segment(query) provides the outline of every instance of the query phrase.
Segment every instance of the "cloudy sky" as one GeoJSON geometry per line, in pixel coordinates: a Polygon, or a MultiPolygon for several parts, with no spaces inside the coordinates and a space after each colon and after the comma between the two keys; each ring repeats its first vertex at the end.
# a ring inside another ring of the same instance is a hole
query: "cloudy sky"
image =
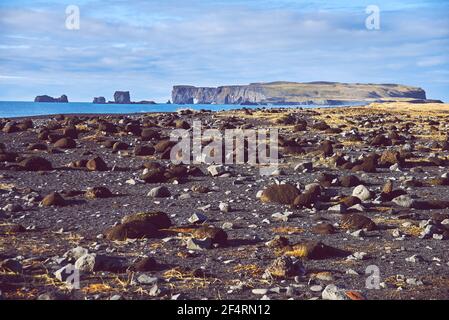
{"type": "Polygon", "coordinates": [[[56,96],[66,93],[71,101],[91,101],[94,96],[104,96],[111,100],[114,90],[130,90],[132,100],[152,100],[163,102],[169,100],[172,86],[178,84],[209,86],[279,80],[298,81],[328,81],[408,84],[425,88],[429,98],[449,100],[449,1],[423,0],[314,0],[146,0],[0,0],[0,100],[32,100],[36,95],[45,94],[56,96]],[[377,5],[380,10],[380,30],[368,30],[365,26],[367,5],[377,5]],[[80,10],[80,30],[66,29],[66,9],[67,5],[77,5],[80,10]]]}

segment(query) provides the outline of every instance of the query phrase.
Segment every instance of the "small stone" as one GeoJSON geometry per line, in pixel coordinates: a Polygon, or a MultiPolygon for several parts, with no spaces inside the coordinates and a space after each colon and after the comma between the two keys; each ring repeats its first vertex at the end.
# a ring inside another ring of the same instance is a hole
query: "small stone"
{"type": "Polygon", "coordinates": [[[345,292],[345,290],[341,289],[336,286],[332,284],[328,285],[322,292],[322,299],[325,300],[349,300],[345,292]]]}
{"type": "Polygon", "coordinates": [[[295,171],[306,172],[311,172],[313,169],[313,163],[311,162],[300,162],[302,163],[298,163],[294,168],[295,171]]]}
{"type": "Polygon", "coordinates": [[[347,209],[346,205],[342,204],[338,204],[333,206],[332,206],[328,208],[328,211],[333,212],[340,213],[344,213],[348,210],[347,209]]]}
{"type": "Polygon", "coordinates": [[[233,229],[234,226],[233,223],[229,222],[224,222],[222,226],[222,229],[226,230],[230,230],[233,229]]]}
{"type": "Polygon", "coordinates": [[[142,274],[137,277],[137,282],[144,285],[153,285],[157,283],[158,282],[158,278],[149,276],[145,274],[142,274]]]}
{"type": "Polygon", "coordinates": [[[396,238],[401,237],[402,234],[401,233],[400,229],[394,229],[392,232],[392,236],[396,238]]]}
{"type": "Polygon", "coordinates": [[[230,212],[231,211],[231,207],[230,204],[221,202],[219,205],[219,208],[221,212],[226,213],[230,212]]]}
{"type": "Polygon", "coordinates": [[[65,200],[59,193],[55,192],[54,192],[50,194],[46,196],[45,196],[41,203],[43,207],[44,206],[62,206],[66,205],[66,201],[65,200]]]}
{"type": "Polygon", "coordinates": [[[278,212],[273,214],[272,213],[272,217],[274,221],[277,221],[288,222],[289,216],[292,214],[287,212],[283,214],[278,212]]]}
{"type": "Polygon", "coordinates": [[[405,259],[408,262],[415,263],[422,262],[425,260],[422,257],[422,256],[415,254],[416,255],[412,255],[412,256],[405,259]]]}
{"type": "Polygon", "coordinates": [[[290,257],[286,256],[281,256],[273,261],[265,271],[265,277],[282,278],[293,276],[304,273],[305,269],[300,260],[297,260],[294,264],[290,257]]]}
{"type": "Polygon", "coordinates": [[[22,211],[23,209],[20,205],[12,204],[8,204],[1,209],[6,212],[12,212],[10,213],[22,211]]]}
{"type": "Polygon", "coordinates": [[[363,212],[365,211],[365,207],[364,206],[360,204],[355,204],[357,205],[354,205],[348,208],[348,211],[354,211],[363,212]]]}
{"type": "Polygon", "coordinates": [[[368,188],[363,185],[358,185],[358,186],[354,188],[352,195],[353,196],[358,197],[360,200],[365,201],[371,198],[371,193],[368,189],[368,188]]]}
{"type": "Polygon", "coordinates": [[[365,233],[363,229],[358,229],[360,230],[357,230],[351,233],[351,235],[355,237],[360,238],[365,236],[365,233]]]}
{"type": "Polygon", "coordinates": [[[365,252],[356,252],[351,255],[347,257],[347,260],[352,260],[354,261],[359,260],[359,261],[363,260],[367,257],[367,253],[365,252]]]}
{"type": "Polygon", "coordinates": [[[161,187],[156,187],[150,190],[147,196],[154,198],[161,198],[170,197],[171,195],[171,194],[167,187],[163,186],[159,186],[161,187]]]}
{"type": "Polygon", "coordinates": [[[150,288],[149,293],[148,291],[149,296],[154,297],[156,297],[160,295],[161,294],[161,290],[156,283],[155,285],[154,285],[150,288]]]}
{"type": "Polygon", "coordinates": [[[78,246],[74,248],[65,252],[63,256],[67,261],[74,262],[82,256],[88,253],[88,249],[84,248],[80,246],[78,246]]]}
{"type": "Polygon", "coordinates": [[[442,234],[433,234],[432,237],[433,239],[438,240],[442,240],[444,239],[444,235],[442,234]]]}
{"type": "Polygon", "coordinates": [[[392,202],[399,206],[407,208],[411,208],[415,204],[415,200],[410,197],[411,196],[406,195],[402,195],[398,197],[397,197],[392,200],[392,202]]]}
{"type": "Polygon", "coordinates": [[[0,270],[7,272],[12,272],[18,274],[22,273],[23,268],[21,263],[18,261],[14,259],[7,259],[0,262],[0,270]]]}
{"type": "Polygon", "coordinates": [[[253,289],[252,292],[253,294],[258,295],[264,295],[268,293],[268,289],[253,289]]]}
{"type": "Polygon", "coordinates": [[[226,170],[224,166],[222,165],[212,165],[207,168],[208,173],[212,176],[215,177],[220,175],[226,173],[226,170]]]}
{"type": "Polygon", "coordinates": [[[208,220],[208,217],[200,213],[194,213],[188,220],[189,222],[193,224],[199,224],[203,223],[208,220]]]}
{"type": "Polygon", "coordinates": [[[211,249],[212,247],[212,240],[209,238],[201,239],[189,238],[187,241],[186,245],[187,249],[191,250],[195,250],[200,251],[207,249],[211,249]]]}
{"type": "Polygon", "coordinates": [[[54,275],[56,279],[62,282],[66,282],[69,277],[72,276],[75,269],[74,265],[70,264],[68,264],[54,272],[54,275]]]}
{"type": "Polygon", "coordinates": [[[310,290],[313,292],[321,292],[323,289],[324,288],[320,285],[314,285],[310,287],[310,290]]]}

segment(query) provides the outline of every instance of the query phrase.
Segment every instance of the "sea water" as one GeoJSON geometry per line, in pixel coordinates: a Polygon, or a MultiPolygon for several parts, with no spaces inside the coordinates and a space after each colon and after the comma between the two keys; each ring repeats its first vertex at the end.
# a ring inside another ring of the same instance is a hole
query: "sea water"
{"type": "Polygon", "coordinates": [[[327,107],[335,107],[337,106],[315,105],[295,105],[281,106],[277,105],[273,106],[270,105],[266,106],[262,105],[254,106],[214,104],[187,104],[183,105],[175,104],[96,104],[84,102],[56,103],[21,102],[17,101],[10,102],[6,101],[0,101],[0,118],[22,117],[33,116],[63,114],[120,114],[135,113],[158,112],[174,112],[178,110],[187,108],[197,110],[202,110],[200,109],[215,111],[228,110],[246,108],[274,108],[287,107],[291,108],[298,107],[306,108],[327,107]]]}

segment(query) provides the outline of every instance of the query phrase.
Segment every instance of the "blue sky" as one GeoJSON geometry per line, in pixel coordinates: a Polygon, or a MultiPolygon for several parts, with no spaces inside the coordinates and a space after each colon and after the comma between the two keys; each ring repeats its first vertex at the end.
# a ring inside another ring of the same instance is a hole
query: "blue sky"
{"type": "Polygon", "coordinates": [[[71,101],[91,101],[94,96],[104,96],[111,100],[114,90],[130,90],[132,100],[152,100],[163,102],[169,100],[172,86],[178,84],[209,86],[279,80],[298,81],[328,81],[408,84],[424,88],[429,98],[449,100],[449,1],[419,0],[317,1],[295,0],[165,0],[156,1],[130,0],[74,0],[66,1],[34,0],[1,0],[0,8],[0,100],[32,100],[36,95],[47,94],[57,96],[66,93],[71,101]],[[365,28],[366,9],[367,5],[376,5],[380,8],[381,30],[372,31],[365,28]],[[66,30],[66,5],[79,5],[81,16],[81,30],[66,30]]]}

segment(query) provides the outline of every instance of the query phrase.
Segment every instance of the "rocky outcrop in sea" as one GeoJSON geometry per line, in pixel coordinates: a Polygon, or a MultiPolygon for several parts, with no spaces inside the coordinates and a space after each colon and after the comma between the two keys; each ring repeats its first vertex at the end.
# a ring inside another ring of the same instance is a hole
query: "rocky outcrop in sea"
{"type": "Polygon", "coordinates": [[[61,97],[57,98],[52,97],[47,95],[42,95],[40,96],[36,96],[34,102],[42,102],[61,103],[68,103],[68,99],[66,95],[62,95],[61,97]]]}

